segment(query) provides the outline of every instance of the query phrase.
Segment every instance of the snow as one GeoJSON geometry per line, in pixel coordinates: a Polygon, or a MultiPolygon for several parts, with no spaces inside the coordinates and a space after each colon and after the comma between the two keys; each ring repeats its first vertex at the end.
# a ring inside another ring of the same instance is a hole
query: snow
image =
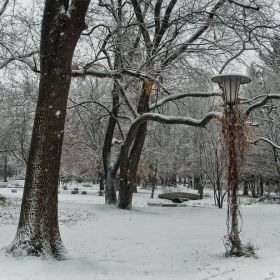
{"type": "MultiPolygon", "coordinates": [[[[198,201],[187,202],[187,207],[148,207],[146,202],[167,201],[156,198],[162,190],[156,189],[154,200],[150,199],[150,191],[139,189],[133,200],[133,210],[129,211],[117,209],[112,206],[104,205],[104,197],[98,196],[98,184],[91,187],[82,187],[83,183],[78,185],[79,190],[87,190],[87,195],[70,193],[78,184],[68,185],[68,190],[60,189],[59,202],[60,229],[63,242],[69,253],[69,259],[64,261],[47,260],[31,257],[16,259],[6,253],[4,248],[0,252],[0,279],[11,280],[21,279],[25,280],[65,279],[69,280],[86,279],[106,280],[163,279],[243,279],[280,279],[280,245],[279,204],[267,205],[256,203],[249,205],[243,204],[241,208],[243,219],[243,231],[242,238],[243,242],[252,241],[255,246],[260,248],[256,252],[256,258],[224,258],[223,236],[226,232],[226,208],[220,209],[213,206],[213,194],[211,190],[207,190],[212,196],[198,201]]],[[[18,193],[12,193],[10,188],[0,188],[0,194],[7,197],[6,207],[0,204],[0,248],[9,245],[15,236],[23,188],[16,188],[18,193]]],[[[195,191],[185,188],[191,192],[195,191]]]]}
{"type": "Polygon", "coordinates": [[[122,144],[122,140],[119,140],[115,138],[113,138],[111,144],[111,146],[113,146],[117,144],[119,145],[122,144]]]}

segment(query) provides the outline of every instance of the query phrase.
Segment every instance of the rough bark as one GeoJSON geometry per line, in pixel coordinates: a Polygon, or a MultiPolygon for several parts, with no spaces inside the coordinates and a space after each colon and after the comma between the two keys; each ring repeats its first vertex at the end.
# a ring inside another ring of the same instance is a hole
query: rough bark
{"type": "Polygon", "coordinates": [[[71,78],[71,67],[73,55],[76,45],[82,31],[85,27],[84,19],[90,0],[72,0],[69,7],[69,1],[59,0],[46,0],[42,24],[40,50],[40,60],[41,72],[38,99],[27,166],[24,190],[20,217],[17,232],[13,242],[7,250],[15,255],[49,256],[59,259],[64,258],[66,252],[60,236],[58,220],[58,200],[57,195],[58,191],[60,163],[65,121],[67,100],[71,78]]]}

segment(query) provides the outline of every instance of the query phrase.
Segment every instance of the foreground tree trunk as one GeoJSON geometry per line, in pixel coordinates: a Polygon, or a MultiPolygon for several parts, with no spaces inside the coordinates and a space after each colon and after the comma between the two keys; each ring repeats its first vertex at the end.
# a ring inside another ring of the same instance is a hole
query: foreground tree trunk
{"type": "Polygon", "coordinates": [[[58,200],[57,195],[58,191],[60,163],[65,121],[67,100],[71,78],[71,66],[74,51],[81,32],[85,29],[84,19],[90,0],[72,0],[69,6],[69,1],[61,0],[46,0],[42,24],[40,50],[40,59],[41,73],[38,100],[27,167],[25,183],[20,217],[17,232],[14,240],[7,250],[15,255],[49,256],[59,259],[64,258],[66,253],[60,235],[58,221],[58,200]]]}

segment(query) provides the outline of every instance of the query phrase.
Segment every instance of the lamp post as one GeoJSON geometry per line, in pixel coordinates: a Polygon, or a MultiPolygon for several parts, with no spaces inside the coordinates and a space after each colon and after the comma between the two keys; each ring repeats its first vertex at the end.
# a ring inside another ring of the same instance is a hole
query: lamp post
{"type": "Polygon", "coordinates": [[[229,249],[227,253],[231,255],[240,256],[244,254],[244,251],[239,237],[238,220],[238,164],[237,147],[240,143],[237,142],[238,137],[236,128],[237,122],[237,115],[235,112],[233,107],[237,102],[240,85],[252,82],[249,77],[243,75],[232,73],[227,74],[223,74],[212,77],[212,81],[221,85],[223,89],[223,96],[226,104],[227,124],[226,132],[227,134],[224,138],[226,142],[227,149],[227,165],[228,187],[227,185],[228,193],[228,239],[226,244],[229,249]]]}

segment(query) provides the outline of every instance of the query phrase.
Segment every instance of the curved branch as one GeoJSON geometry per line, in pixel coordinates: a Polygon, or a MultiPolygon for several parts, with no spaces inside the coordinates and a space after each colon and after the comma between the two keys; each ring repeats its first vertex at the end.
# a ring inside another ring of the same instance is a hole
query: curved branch
{"type": "Polygon", "coordinates": [[[128,162],[128,156],[130,148],[141,124],[148,121],[156,121],[161,123],[170,124],[182,124],[199,127],[205,127],[208,122],[213,119],[222,117],[222,113],[215,112],[211,112],[206,114],[203,118],[199,120],[187,117],[184,118],[180,117],[172,117],[164,116],[159,114],[151,113],[145,113],[141,115],[136,119],[135,119],[130,128],[125,140],[121,146],[120,156],[122,160],[120,164],[121,174],[126,169],[128,162]]]}
{"type": "Polygon", "coordinates": [[[163,98],[155,103],[150,105],[148,110],[152,110],[159,107],[168,102],[178,100],[187,97],[201,97],[205,98],[215,96],[222,96],[222,94],[221,93],[213,92],[188,92],[186,93],[174,94],[163,98]]]}
{"type": "Polygon", "coordinates": [[[143,123],[147,121],[154,121],[167,124],[181,124],[198,127],[205,127],[209,122],[211,120],[215,118],[220,118],[223,114],[219,112],[208,112],[202,119],[198,120],[193,118],[187,117],[179,117],[165,116],[160,114],[154,113],[145,113],[141,115],[136,119],[134,121],[131,126],[131,127],[138,126],[143,123]]]}
{"type": "Polygon", "coordinates": [[[87,33],[83,33],[80,35],[86,35],[84,36],[92,34],[92,32],[96,29],[100,27],[102,27],[106,28],[109,32],[110,33],[111,32],[109,27],[103,24],[100,24],[95,26],[87,33]]]}
{"type": "Polygon", "coordinates": [[[238,57],[246,50],[245,45],[245,41],[243,44],[243,48],[235,55],[233,56],[229,59],[227,61],[223,66],[219,72],[219,74],[222,74],[223,71],[229,63],[238,57]]]}
{"type": "Polygon", "coordinates": [[[71,109],[76,107],[79,106],[84,105],[82,104],[92,103],[96,104],[102,107],[103,108],[110,114],[110,111],[106,106],[99,102],[94,100],[88,100],[78,103],[73,100],[69,97],[68,98],[69,100],[75,104],[76,105],[74,105],[67,107],[67,109],[71,109]]]}
{"type": "Polygon", "coordinates": [[[262,141],[266,142],[273,146],[275,148],[280,150],[280,146],[276,144],[270,140],[266,138],[262,137],[260,137],[254,141],[253,144],[255,145],[257,142],[262,141]]]}
{"type": "Polygon", "coordinates": [[[266,104],[269,100],[274,99],[280,99],[280,94],[270,94],[268,95],[262,100],[261,101],[254,104],[248,107],[245,113],[248,117],[250,113],[255,109],[259,107],[261,107],[266,104]]]}
{"type": "Polygon", "coordinates": [[[231,3],[233,3],[238,6],[248,9],[256,10],[258,11],[260,10],[260,6],[254,7],[247,5],[241,3],[233,0],[227,0],[231,3]]]}

